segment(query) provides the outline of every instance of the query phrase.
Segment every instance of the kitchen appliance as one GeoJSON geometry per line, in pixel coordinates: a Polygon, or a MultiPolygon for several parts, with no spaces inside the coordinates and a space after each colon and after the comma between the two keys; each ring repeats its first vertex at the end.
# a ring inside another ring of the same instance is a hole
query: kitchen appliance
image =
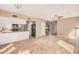
{"type": "Polygon", "coordinates": [[[19,29],[18,24],[12,24],[12,31],[18,31],[19,29]]]}

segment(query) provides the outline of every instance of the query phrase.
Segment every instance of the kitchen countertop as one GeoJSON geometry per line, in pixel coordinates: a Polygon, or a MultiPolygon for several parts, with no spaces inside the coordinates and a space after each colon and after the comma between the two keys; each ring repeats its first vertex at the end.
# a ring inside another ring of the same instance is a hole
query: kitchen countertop
{"type": "Polygon", "coordinates": [[[18,41],[22,40],[29,39],[29,31],[17,31],[15,32],[11,32],[1,33],[0,36],[0,45],[6,44],[9,43],[18,41]]]}

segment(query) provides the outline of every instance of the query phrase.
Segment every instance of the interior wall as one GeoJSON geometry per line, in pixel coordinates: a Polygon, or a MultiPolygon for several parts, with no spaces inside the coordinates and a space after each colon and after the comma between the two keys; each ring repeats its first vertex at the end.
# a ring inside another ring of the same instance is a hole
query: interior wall
{"type": "Polygon", "coordinates": [[[29,36],[31,36],[31,28],[32,22],[28,22],[28,26],[29,36]]]}
{"type": "MultiPolygon", "coordinates": [[[[58,20],[57,29],[58,36],[62,38],[64,40],[70,43],[75,43],[75,27],[79,26],[79,17],[71,17],[73,18],[68,18],[60,20],[58,20]]],[[[78,33],[77,35],[79,35],[78,33]]]]}
{"type": "Polygon", "coordinates": [[[39,23],[37,20],[36,25],[36,37],[46,36],[45,35],[45,22],[40,21],[39,23]]]}
{"type": "Polygon", "coordinates": [[[45,24],[46,26],[45,22],[41,22],[41,36],[45,36],[46,35],[45,30],[46,27],[45,24]]]}
{"type": "MultiPolygon", "coordinates": [[[[36,37],[46,36],[45,35],[45,22],[39,21],[35,21],[36,25],[36,37]]],[[[31,29],[32,21],[29,21],[28,26],[29,36],[31,36],[31,29]]]]}
{"type": "Polygon", "coordinates": [[[66,35],[67,37],[69,33],[72,32],[75,27],[79,26],[79,17],[71,17],[73,18],[61,19],[63,20],[58,20],[57,31],[58,31],[58,35],[62,35],[66,37],[66,35]]]}

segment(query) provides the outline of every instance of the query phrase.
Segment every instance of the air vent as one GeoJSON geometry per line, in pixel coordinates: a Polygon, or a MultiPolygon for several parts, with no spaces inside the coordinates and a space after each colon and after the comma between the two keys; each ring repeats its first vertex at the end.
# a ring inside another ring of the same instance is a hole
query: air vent
{"type": "Polygon", "coordinates": [[[12,17],[17,17],[15,18],[19,17],[16,15],[12,15],[12,17]]]}
{"type": "Polygon", "coordinates": [[[32,19],[30,17],[27,19],[32,19]]]}

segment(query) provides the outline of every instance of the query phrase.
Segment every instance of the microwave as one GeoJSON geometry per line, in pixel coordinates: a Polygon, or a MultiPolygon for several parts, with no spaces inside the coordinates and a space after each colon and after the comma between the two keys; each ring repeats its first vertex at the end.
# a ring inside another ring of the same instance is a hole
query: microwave
{"type": "Polygon", "coordinates": [[[19,29],[18,24],[12,24],[12,31],[18,31],[19,29]]]}

